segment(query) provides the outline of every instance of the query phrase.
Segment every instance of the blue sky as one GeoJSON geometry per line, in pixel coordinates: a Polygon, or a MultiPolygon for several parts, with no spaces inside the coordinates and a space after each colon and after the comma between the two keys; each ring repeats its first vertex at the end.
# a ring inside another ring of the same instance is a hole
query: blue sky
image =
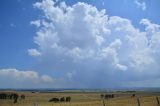
{"type": "Polygon", "coordinates": [[[160,19],[159,21],[160,13],[159,0],[82,0],[60,0],[56,1],[48,0],[2,0],[0,4],[0,12],[1,16],[0,21],[0,79],[0,88],[6,87],[23,88],[34,88],[38,87],[47,88],[68,88],[72,87],[79,88],[97,88],[120,87],[149,87],[147,86],[159,87],[160,78],[159,65],[160,52],[158,48],[160,45],[160,19]],[[21,85],[25,82],[25,86],[21,85]]]}

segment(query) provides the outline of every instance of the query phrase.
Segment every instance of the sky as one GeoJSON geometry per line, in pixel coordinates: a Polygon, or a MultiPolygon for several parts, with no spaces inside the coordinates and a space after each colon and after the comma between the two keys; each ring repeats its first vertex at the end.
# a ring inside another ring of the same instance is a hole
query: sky
{"type": "Polygon", "coordinates": [[[160,0],[1,0],[0,3],[0,88],[104,88],[120,88],[125,87],[129,88],[138,87],[160,87],[160,42],[160,9],[160,0]]]}

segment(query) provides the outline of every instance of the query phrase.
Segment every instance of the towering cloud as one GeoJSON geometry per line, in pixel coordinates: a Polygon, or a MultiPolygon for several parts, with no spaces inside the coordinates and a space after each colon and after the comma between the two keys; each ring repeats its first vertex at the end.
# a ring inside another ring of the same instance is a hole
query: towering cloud
{"type": "MultiPolygon", "coordinates": [[[[66,86],[79,87],[97,87],[97,83],[101,87],[105,87],[124,86],[123,84],[124,82],[128,83],[137,80],[142,80],[159,77],[160,75],[159,71],[160,67],[158,64],[160,63],[160,51],[158,48],[160,45],[160,25],[152,23],[147,19],[142,19],[139,23],[145,26],[145,31],[141,31],[141,30],[133,26],[131,20],[119,17],[120,16],[108,16],[105,10],[99,10],[95,7],[91,5],[84,3],[79,2],[71,6],[66,5],[64,1],[59,3],[51,0],[44,0],[41,2],[34,3],[34,7],[40,9],[43,13],[43,18],[30,22],[37,26],[37,30],[36,35],[34,38],[34,42],[38,45],[38,48],[29,49],[29,55],[40,58],[41,62],[41,66],[50,70],[54,73],[61,73],[60,75],[65,81],[66,86]]],[[[43,77],[46,79],[50,79],[51,78],[43,77]]]]}

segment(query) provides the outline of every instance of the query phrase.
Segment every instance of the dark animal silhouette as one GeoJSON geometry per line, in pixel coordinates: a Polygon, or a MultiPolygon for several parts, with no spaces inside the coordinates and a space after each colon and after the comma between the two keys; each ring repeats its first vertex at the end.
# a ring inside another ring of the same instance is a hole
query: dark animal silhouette
{"type": "Polygon", "coordinates": [[[106,94],[105,97],[105,99],[114,98],[114,94],[106,94]]]}
{"type": "Polygon", "coordinates": [[[116,95],[112,94],[112,98],[116,97],[114,96],[116,95]]]}
{"type": "Polygon", "coordinates": [[[60,101],[59,98],[53,98],[48,101],[50,102],[59,102],[60,101]]]}
{"type": "Polygon", "coordinates": [[[135,93],[134,95],[133,93],[131,97],[135,97],[135,93]]]}
{"type": "Polygon", "coordinates": [[[62,96],[60,99],[61,102],[64,102],[65,100],[64,96],[63,98],[62,96]]]}
{"type": "Polygon", "coordinates": [[[21,99],[25,99],[25,95],[21,95],[21,99]]]}
{"type": "Polygon", "coordinates": [[[71,97],[66,97],[66,102],[70,102],[71,101],[71,97]]]}
{"type": "Polygon", "coordinates": [[[101,94],[100,97],[103,98],[104,98],[104,94],[101,94]]]}
{"type": "Polygon", "coordinates": [[[48,101],[51,102],[66,102],[64,101],[69,102],[71,101],[71,97],[63,97],[59,98],[52,98],[48,101]]]}

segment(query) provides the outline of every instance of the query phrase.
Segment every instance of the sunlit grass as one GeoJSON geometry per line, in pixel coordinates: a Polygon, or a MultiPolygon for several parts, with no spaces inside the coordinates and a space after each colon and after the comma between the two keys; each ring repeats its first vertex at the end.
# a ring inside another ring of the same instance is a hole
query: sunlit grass
{"type": "MultiPolygon", "coordinates": [[[[13,104],[13,100],[0,100],[0,106],[103,106],[103,103],[99,93],[75,93],[77,94],[71,93],[23,93],[26,95],[26,99],[24,100],[18,99],[18,103],[13,104]],[[72,99],[71,102],[60,102],[56,103],[52,102],[47,102],[53,97],[65,97],[67,96],[71,96],[72,99]]],[[[106,99],[104,100],[105,104],[105,106],[138,106],[137,101],[137,97],[132,97],[128,94],[129,95],[114,97],[116,98],[106,100],[106,99]]],[[[158,106],[157,103],[156,96],[139,96],[139,101],[140,99],[141,106],[158,106]]]]}

